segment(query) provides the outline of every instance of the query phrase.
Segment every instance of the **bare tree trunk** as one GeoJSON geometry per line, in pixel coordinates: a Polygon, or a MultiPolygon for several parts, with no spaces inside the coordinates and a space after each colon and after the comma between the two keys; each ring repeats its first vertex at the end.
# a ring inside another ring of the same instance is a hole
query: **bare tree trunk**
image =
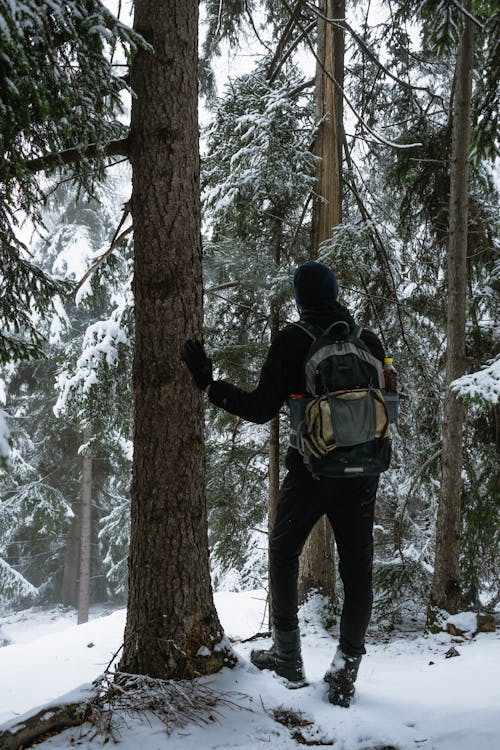
{"type": "MultiPolygon", "coordinates": [[[[311,257],[318,257],[319,245],[332,236],[333,228],[341,223],[342,209],[341,175],[342,163],[343,119],[342,94],[325,72],[326,69],[342,87],[344,78],[344,31],[318,19],[318,56],[323,63],[317,65],[316,78],[316,116],[318,121],[326,118],[319,130],[315,151],[320,158],[317,175],[318,181],[317,193],[325,200],[316,199],[313,208],[312,248],[311,257]]],[[[334,600],[335,594],[334,537],[327,517],[322,517],[309,536],[300,559],[299,574],[299,599],[304,600],[311,589],[315,589],[334,600]]],[[[319,4],[324,15],[330,18],[345,18],[345,0],[323,0],[319,4]]]]}
{"type": "Polygon", "coordinates": [[[132,209],[134,222],[135,270],[134,278],[136,337],[133,374],[135,415],[129,577],[129,603],[121,671],[157,677],[186,679],[215,672],[227,661],[229,651],[221,646],[223,634],[214,605],[209,570],[206,508],[204,482],[204,434],[202,394],[195,388],[180,355],[186,338],[202,336],[202,276],[201,261],[197,95],[197,56],[198,0],[136,0],[134,28],[154,47],[154,54],[139,50],[132,63],[131,84],[136,96],[132,99],[131,156],[133,175],[132,209]]]}
{"type": "Polygon", "coordinates": [[[336,582],[334,553],[335,549],[333,535],[330,524],[325,516],[316,524],[307,541],[300,559],[298,593],[300,601],[304,601],[310,591],[315,590],[328,597],[331,601],[335,603],[335,594],[336,582]]]}
{"type": "Polygon", "coordinates": [[[465,16],[463,33],[458,50],[455,73],[455,97],[453,105],[452,152],[451,163],[449,249],[448,254],[448,310],[445,413],[443,431],[441,490],[437,516],[435,564],[431,595],[431,604],[452,613],[458,611],[461,596],[459,576],[461,509],[462,437],[464,414],[463,402],[455,396],[448,386],[452,381],[465,373],[466,280],[467,274],[466,260],[468,215],[468,159],[470,140],[470,119],[474,41],[474,26],[469,18],[465,16]]]}
{"type": "MultiPolygon", "coordinates": [[[[342,96],[330,77],[326,75],[325,70],[342,86],[344,77],[344,32],[318,18],[318,57],[322,61],[317,63],[315,93],[317,122],[323,120],[319,130],[315,146],[315,154],[320,157],[317,170],[317,193],[319,197],[314,200],[313,207],[312,238],[312,250],[311,257],[317,257],[320,244],[332,236],[332,229],[340,224],[342,212],[341,189],[341,174],[343,131],[342,121],[343,115],[342,96]]],[[[322,0],[319,4],[323,14],[329,18],[345,18],[345,0],[322,0]]]]}
{"type": "MultiPolygon", "coordinates": [[[[269,482],[268,497],[269,501],[268,512],[268,539],[270,539],[276,516],[278,503],[280,483],[280,426],[278,413],[270,422],[269,450],[269,461],[268,476],[269,482]]],[[[280,267],[283,236],[282,212],[276,208],[276,213],[274,221],[272,244],[273,258],[276,270],[280,267]]],[[[271,304],[270,318],[271,342],[278,335],[280,327],[280,304],[274,300],[271,304]]],[[[272,601],[271,590],[269,586],[268,599],[268,608],[269,626],[272,627],[272,601]]]]}
{"type": "Polygon", "coordinates": [[[64,605],[75,607],[78,605],[78,582],[80,555],[81,517],[81,497],[77,502],[76,498],[72,506],[74,514],[72,519],[67,539],[65,555],[63,578],[61,586],[61,600],[64,605]]]}
{"type": "MultiPolygon", "coordinates": [[[[89,615],[90,594],[91,559],[92,505],[92,457],[86,449],[82,462],[82,480],[80,526],[80,553],[78,595],[78,624],[87,623],[89,615]]],[[[91,439],[90,429],[85,429],[83,435],[83,440],[86,445],[91,439]]]]}

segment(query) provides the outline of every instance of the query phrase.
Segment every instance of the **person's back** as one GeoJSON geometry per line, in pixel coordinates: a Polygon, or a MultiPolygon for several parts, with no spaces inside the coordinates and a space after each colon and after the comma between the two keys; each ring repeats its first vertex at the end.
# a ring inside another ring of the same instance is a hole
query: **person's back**
{"type": "MultiPolygon", "coordinates": [[[[348,706],[354,694],[354,686],[361,657],[365,653],[364,640],[372,608],[373,519],[378,476],[339,478],[315,478],[305,466],[302,456],[295,448],[289,448],[286,460],[287,474],[281,487],[276,518],[269,544],[272,601],[273,645],[268,651],[252,651],[251,662],[260,669],[271,669],[297,686],[304,682],[297,614],[298,606],[297,591],[298,559],[308,535],[318,520],[326,514],[333,528],[339,554],[339,570],[344,586],[344,603],[341,620],[339,646],[325,677],[329,685],[329,701],[337,705],[348,706]]],[[[282,329],[271,344],[256,387],[250,393],[224,381],[213,381],[211,364],[199,342],[186,342],[184,358],[198,386],[207,392],[212,403],[250,422],[263,423],[273,418],[291,395],[306,392],[304,363],[311,344],[309,334],[296,325],[289,324],[282,329]]],[[[356,325],[347,309],[338,303],[338,283],[331,269],[320,263],[310,261],[297,268],[294,277],[294,292],[301,319],[323,329],[342,319],[352,331],[356,325]]],[[[377,336],[364,329],[360,336],[373,355],[383,364],[384,350],[377,336]]]]}

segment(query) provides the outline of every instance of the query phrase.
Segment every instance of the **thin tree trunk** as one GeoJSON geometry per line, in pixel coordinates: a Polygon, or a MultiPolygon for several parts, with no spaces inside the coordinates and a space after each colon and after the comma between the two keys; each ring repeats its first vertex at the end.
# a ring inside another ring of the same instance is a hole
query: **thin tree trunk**
{"type": "Polygon", "coordinates": [[[129,603],[121,670],[154,677],[187,679],[217,671],[228,659],[228,650],[221,645],[223,634],[214,605],[210,580],[204,476],[203,394],[195,388],[180,355],[186,338],[202,337],[202,283],[200,225],[198,117],[197,112],[198,0],[136,0],[134,28],[154,47],[154,55],[139,49],[132,63],[131,84],[136,96],[132,99],[131,156],[133,175],[132,209],[134,228],[135,266],[134,283],[136,336],[133,374],[135,415],[129,577],[129,603]]]}
{"type": "MultiPolygon", "coordinates": [[[[318,24],[318,56],[323,63],[317,65],[316,80],[316,116],[318,121],[328,116],[320,127],[315,150],[320,159],[317,176],[318,180],[317,192],[324,200],[316,199],[313,207],[312,244],[311,257],[318,257],[319,245],[332,236],[333,228],[341,223],[342,211],[341,177],[343,132],[343,119],[342,94],[322,68],[331,73],[341,87],[344,79],[344,32],[319,19],[318,24]]],[[[335,600],[334,538],[330,525],[325,515],[316,525],[307,540],[299,563],[299,599],[303,602],[310,590],[314,589],[335,600]]],[[[330,18],[345,18],[345,0],[323,0],[320,4],[323,14],[330,18]]]]}
{"type": "Polygon", "coordinates": [[[65,555],[63,578],[61,589],[61,601],[66,606],[78,607],[78,582],[80,555],[81,517],[81,498],[76,502],[76,498],[72,506],[74,514],[71,523],[67,539],[65,555]]]}
{"type": "MultiPolygon", "coordinates": [[[[92,457],[86,450],[82,462],[82,480],[80,526],[80,553],[78,595],[78,624],[87,623],[89,615],[90,594],[91,559],[92,505],[92,457]]],[[[83,440],[86,445],[91,439],[90,429],[85,429],[83,435],[83,440]]]]}
{"type": "MultiPolygon", "coordinates": [[[[268,476],[269,482],[268,497],[269,501],[268,512],[268,539],[270,539],[276,516],[278,503],[280,483],[280,427],[278,414],[270,421],[269,452],[269,461],[268,476]]],[[[273,242],[273,258],[276,271],[279,267],[281,262],[281,253],[283,233],[282,212],[278,210],[274,220],[273,242]]],[[[278,335],[280,327],[280,305],[274,300],[271,304],[270,324],[272,341],[278,335]]],[[[269,586],[268,601],[269,626],[272,627],[272,601],[271,590],[269,586]]]]}
{"type": "Polygon", "coordinates": [[[437,516],[435,564],[431,595],[431,604],[452,613],[457,612],[460,604],[459,557],[460,552],[462,445],[464,410],[463,402],[453,394],[449,387],[450,383],[465,373],[466,284],[467,272],[466,260],[468,215],[468,159],[470,140],[470,118],[474,45],[474,26],[469,18],[465,16],[463,33],[457,55],[455,78],[456,83],[453,110],[448,267],[448,309],[445,412],[443,433],[441,490],[437,516]]]}

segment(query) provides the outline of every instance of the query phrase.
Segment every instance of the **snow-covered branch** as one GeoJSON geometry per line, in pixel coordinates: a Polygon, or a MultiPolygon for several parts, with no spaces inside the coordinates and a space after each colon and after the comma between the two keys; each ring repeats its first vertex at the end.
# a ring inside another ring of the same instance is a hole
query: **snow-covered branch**
{"type": "Polygon", "coordinates": [[[72,376],[67,372],[61,373],[58,377],[56,386],[59,391],[59,396],[54,409],[56,416],[63,412],[70,400],[87,395],[92,387],[99,383],[98,369],[103,366],[112,367],[116,365],[118,360],[118,344],[127,344],[128,340],[125,330],[121,325],[121,319],[125,309],[124,305],[115,309],[110,319],[96,322],[88,327],[84,336],[82,352],[76,363],[76,370],[72,376]]]}
{"type": "Polygon", "coordinates": [[[487,407],[498,404],[500,399],[500,354],[491,360],[480,370],[463,376],[452,382],[450,387],[456,394],[465,400],[487,407]]]}

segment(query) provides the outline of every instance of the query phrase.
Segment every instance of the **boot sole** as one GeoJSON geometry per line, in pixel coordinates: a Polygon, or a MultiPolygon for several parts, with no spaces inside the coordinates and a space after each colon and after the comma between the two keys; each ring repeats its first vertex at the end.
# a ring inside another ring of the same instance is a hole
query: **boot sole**
{"type": "Polygon", "coordinates": [[[309,683],[306,679],[297,681],[293,681],[286,678],[282,676],[275,672],[274,672],[273,676],[287,688],[287,689],[292,690],[300,689],[309,686],[309,683]]]}

